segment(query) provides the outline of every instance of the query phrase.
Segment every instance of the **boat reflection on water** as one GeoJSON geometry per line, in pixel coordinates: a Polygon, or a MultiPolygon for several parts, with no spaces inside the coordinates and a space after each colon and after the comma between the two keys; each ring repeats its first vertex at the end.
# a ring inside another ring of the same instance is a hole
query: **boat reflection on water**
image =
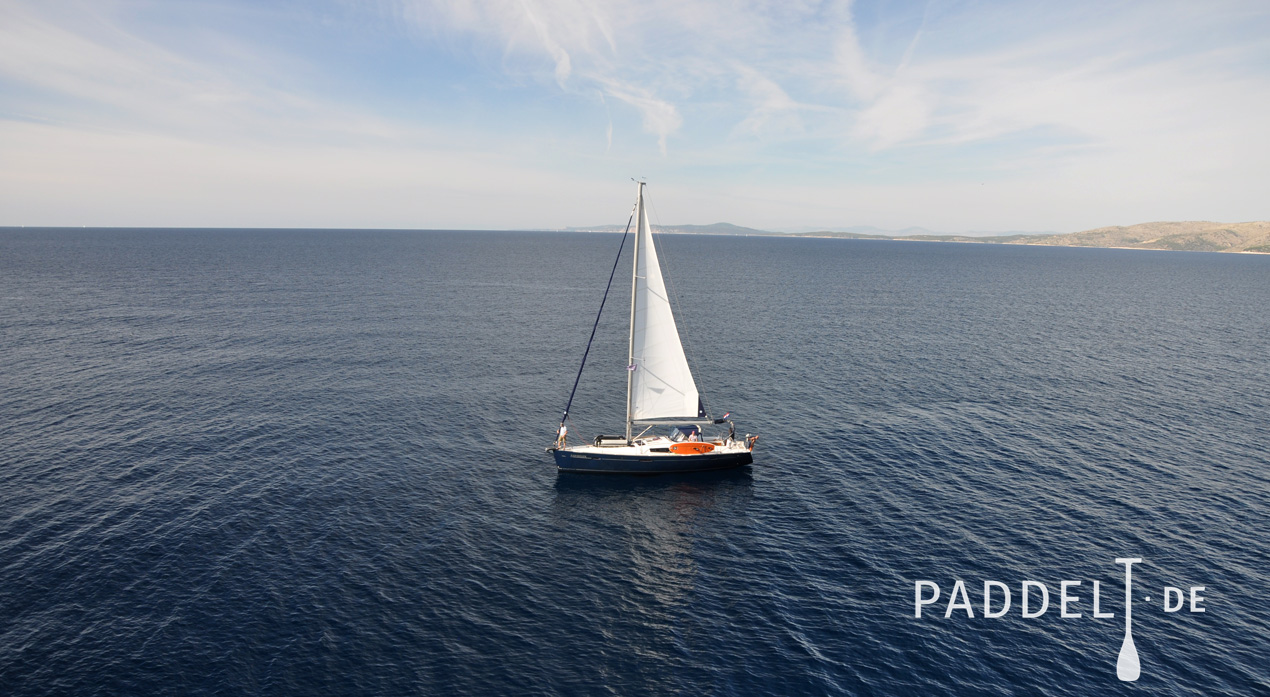
{"type": "Polygon", "coordinates": [[[584,593],[615,611],[592,614],[590,619],[605,636],[625,636],[641,645],[641,651],[658,660],[674,661],[683,657],[674,655],[684,643],[708,642],[708,636],[692,636],[709,624],[701,616],[718,611],[704,598],[714,592],[720,570],[729,567],[733,535],[748,526],[754,479],[748,468],[716,472],[641,478],[558,474],[550,516],[558,534],[589,539],[592,555],[576,572],[587,581],[584,593]]]}
{"type": "Polygon", "coordinates": [[[558,498],[562,492],[584,492],[588,495],[604,495],[617,492],[626,497],[630,492],[655,491],[670,489],[685,491],[696,490],[704,493],[709,490],[726,490],[738,487],[749,488],[753,483],[752,469],[746,467],[735,469],[694,473],[617,477],[592,477],[565,472],[557,474],[555,486],[558,498]]]}
{"type": "Polygon", "coordinates": [[[619,526],[633,533],[671,528],[682,533],[691,533],[694,519],[701,513],[718,513],[734,525],[738,519],[744,519],[746,505],[752,496],[753,476],[750,467],[736,469],[685,474],[670,474],[642,477],[596,477],[583,474],[558,473],[555,485],[556,495],[552,505],[552,516],[559,522],[593,522],[608,526],[619,526]]]}

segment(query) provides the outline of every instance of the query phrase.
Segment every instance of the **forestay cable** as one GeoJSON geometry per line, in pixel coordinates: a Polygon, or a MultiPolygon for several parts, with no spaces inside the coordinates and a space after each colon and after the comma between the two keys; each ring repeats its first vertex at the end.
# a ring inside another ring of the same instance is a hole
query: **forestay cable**
{"type": "Polygon", "coordinates": [[[614,263],[600,306],[578,373],[560,423],[557,436],[557,442],[563,446],[564,427],[585,365],[602,313],[618,265],[620,261],[625,241],[629,233],[629,229],[635,213],[633,209],[619,246],[619,251],[614,263]]]}

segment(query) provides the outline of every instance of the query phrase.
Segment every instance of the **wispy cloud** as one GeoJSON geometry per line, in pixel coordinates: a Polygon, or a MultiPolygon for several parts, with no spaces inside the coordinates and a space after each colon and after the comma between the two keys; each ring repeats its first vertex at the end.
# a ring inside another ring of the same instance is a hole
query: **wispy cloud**
{"type": "Polygon", "coordinates": [[[509,72],[532,75],[540,67],[549,65],[555,84],[563,91],[582,94],[596,90],[633,108],[640,114],[644,130],[657,137],[660,150],[665,153],[667,138],[680,127],[682,120],[675,106],[649,86],[640,82],[642,71],[625,72],[619,68],[623,60],[638,48],[638,36],[629,24],[621,27],[623,41],[620,46],[614,30],[613,18],[633,14],[600,4],[573,0],[499,0],[491,2],[474,2],[470,0],[400,0],[395,7],[395,14],[417,32],[429,38],[445,32],[458,32],[477,40],[484,39],[502,52],[509,72]]]}
{"type": "Polygon", "coordinates": [[[798,133],[803,131],[803,126],[799,111],[809,108],[796,102],[780,85],[749,66],[740,65],[736,69],[739,75],[737,82],[741,91],[749,96],[753,104],[752,110],[735,128],[733,133],[759,137],[769,133],[798,133]]]}
{"type": "Polygon", "coordinates": [[[303,137],[304,133],[327,140],[334,135],[400,138],[402,128],[364,109],[350,109],[331,100],[270,85],[270,68],[250,67],[273,64],[269,51],[237,56],[238,65],[200,60],[163,45],[101,9],[111,7],[75,3],[72,7],[32,8],[13,3],[0,9],[0,81],[22,89],[16,94],[6,94],[6,104],[11,115],[35,121],[101,129],[115,129],[212,139],[220,137],[270,139],[303,137]]]}
{"type": "Polygon", "coordinates": [[[596,89],[636,110],[644,131],[656,137],[659,149],[665,155],[668,141],[684,125],[683,109],[696,103],[703,92],[717,92],[720,85],[736,85],[754,106],[728,130],[753,133],[779,121],[787,127],[796,105],[777,81],[796,69],[797,60],[773,67],[780,45],[792,38],[786,30],[821,13],[814,5],[802,6],[797,3],[757,3],[742,6],[732,2],[651,0],[639,3],[562,0],[507,0],[479,3],[462,0],[397,0],[393,13],[417,32],[431,39],[451,31],[502,51],[509,72],[528,76],[550,67],[553,80],[562,91],[584,94],[596,89]],[[765,76],[753,63],[765,61],[776,77],[765,76]]]}

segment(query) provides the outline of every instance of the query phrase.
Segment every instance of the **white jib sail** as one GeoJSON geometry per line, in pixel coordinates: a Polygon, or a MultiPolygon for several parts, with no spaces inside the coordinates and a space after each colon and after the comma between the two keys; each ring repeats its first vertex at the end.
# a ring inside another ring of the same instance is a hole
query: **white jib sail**
{"type": "Polygon", "coordinates": [[[640,254],[636,264],[635,303],[632,332],[633,373],[631,387],[631,420],[678,418],[692,419],[699,416],[699,394],[689,367],[674,319],[653,242],[652,233],[643,202],[641,187],[637,207],[640,254]]]}

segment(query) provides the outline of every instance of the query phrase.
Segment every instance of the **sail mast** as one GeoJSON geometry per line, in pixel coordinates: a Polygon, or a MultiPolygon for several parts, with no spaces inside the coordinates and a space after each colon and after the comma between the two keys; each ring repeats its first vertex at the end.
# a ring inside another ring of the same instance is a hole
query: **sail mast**
{"type": "Polygon", "coordinates": [[[642,194],[644,182],[637,182],[636,225],[637,232],[634,245],[631,293],[631,304],[628,343],[626,419],[626,439],[628,446],[632,440],[633,400],[632,386],[634,359],[634,338],[636,303],[637,278],[640,256],[640,232],[644,223],[645,212],[642,194]]]}

